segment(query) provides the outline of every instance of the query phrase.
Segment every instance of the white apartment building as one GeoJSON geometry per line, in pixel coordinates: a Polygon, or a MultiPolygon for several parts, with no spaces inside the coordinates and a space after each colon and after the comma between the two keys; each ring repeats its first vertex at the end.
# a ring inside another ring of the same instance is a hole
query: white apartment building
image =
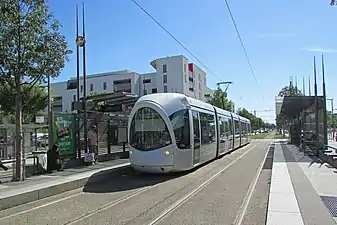
{"type": "MultiPolygon", "coordinates": [[[[87,75],[87,95],[91,92],[101,93],[124,92],[128,92],[140,96],[153,93],[162,93],[169,92],[182,93],[188,96],[204,101],[208,98],[204,97],[212,94],[212,90],[207,88],[206,77],[206,73],[195,65],[189,62],[187,58],[181,55],[179,56],[175,56],[156,59],[151,62],[150,63],[156,72],[141,74],[127,70],[96,74],[91,75],[87,75]]],[[[77,99],[76,94],[76,76],[64,82],[52,83],[51,87],[53,99],[53,111],[62,112],[66,111],[70,112],[74,110],[74,103],[77,99]]],[[[83,97],[83,76],[80,79],[80,97],[83,97]]]]}

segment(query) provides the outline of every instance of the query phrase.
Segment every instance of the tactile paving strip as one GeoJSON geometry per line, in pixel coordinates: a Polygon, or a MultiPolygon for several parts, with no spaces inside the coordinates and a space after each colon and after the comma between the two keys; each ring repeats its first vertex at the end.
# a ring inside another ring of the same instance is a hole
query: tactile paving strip
{"type": "Polygon", "coordinates": [[[322,200],[325,204],[327,208],[328,208],[330,212],[333,217],[337,217],[337,197],[329,196],[320,196],[322,200]]]}
{"type": "Polygon", "coordinates": [[[272,169],[272,166],[274,154],[275,144],[271,144],[268,150],[268,154],[263,166],[263,169],[272,169]]]}

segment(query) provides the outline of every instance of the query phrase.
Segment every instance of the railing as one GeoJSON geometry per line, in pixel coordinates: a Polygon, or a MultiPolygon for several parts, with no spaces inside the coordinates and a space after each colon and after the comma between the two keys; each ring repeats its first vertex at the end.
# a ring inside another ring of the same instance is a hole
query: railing
{"type": "MultiPolygon", "coordinates": [[[[16,159],[11,159],[7,160],[2,160],[1,163],[5,165],[6,164],[15,163],[16,161],[16,159]]],[[[37,157],[37,156],[32,155],[32,156],[25,157],[25,159],[33,159],[37,157]]]]}

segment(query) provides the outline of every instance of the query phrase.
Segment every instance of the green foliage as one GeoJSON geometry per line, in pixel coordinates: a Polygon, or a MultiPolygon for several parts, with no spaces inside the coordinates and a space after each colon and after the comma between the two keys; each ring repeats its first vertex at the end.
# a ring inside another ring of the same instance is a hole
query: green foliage
{"type": "Polygon", "coordinates": [[[337,128],[337,118],[336,116],[332,116],[331,113],[328,112],[327,115],[327,121],[328,127],[333,128],[337,128]]]}
{"type": "MultiPolygon", "coordinates": [[[[297,87],[290,84],[289,86],[284,86],[286,87],[282,88],[278,94],[278,96],[282,97],[289,96],[303,96],[303,94],[299,89],[298,91],[297,87]]],[[[277,127],[280,127],[286,124],[288,122],[285,119],[283,114],[281,112],[276,118],[276,123],[277,127]]]]}
{"type": "Polygon", "coordinates": [[[283,97],[286,96],[303,96],[302,92],[296,87],[292,85],[288,85],[290,86],[284,86],[286,87],[282,88],[278,95],[279,96],[283,97]]]}
{"type": "Polygon", "coordinates": [[[67,45],[64,36],[61,35],[59,30],[61,26],[59,22],[53,16],[48,10],[47,4],[43,1],[15,0],[5,0],[0,6],[0,68],[2,80],[11,85],[16,84],[12,80],[13,76],[20,76],[22,80],[35,84],[41,82],[45,82],[48,75],[54,77],[58,76],[65,63],[68,59],[66,54],[67,52],[67,45]]]}
{"type": "Polygon", "coordinates": [[[260,118],[255,116],[251,113],[249,112],[244,108],[240,109],[238,109],[237,113],[241,116],[246,118],[250,120],[251,122],[252,131],[253,130],[255,130],[263,128],[270,128],[270,125],[266,123],[260,118]]]}
{"type": "Polygon", "coordinates": [[[30,116],[45,107],[46,103],[46,96],[45,92],[35,85],[39,85],[46,82],[48,76],[57,77],[68,60],[67,44],[64,36],[61,35],[60,30],[61,25],[48,10],[47,4],[42,0],[2,0],[0,4],[0,83],[2,100],[1,104],[7,114],[14,113],[15,105],[18,104],[22,106],[23,112],[26,116],[30,116]],[[14,95],[18,96],[17,102],[14,95]]]}
{"type": "Polygon", "coordinates": [[[225,93],[221,88],[217,88],[219,89],[215,90],[213,96],[210,97],[207,102],[217,107],[224,109],[228,111],[232,111],[232,108],[233,102],[228,99],[227,97],[227,93],[225,93]]]}
{"type": "MultiPolygon", "coordinates": [[[[47,107],[48,99],[48,95],[44,88],[37,86],[33,86],[29,84],[22,84],[22,91],[23,93],[22,98],[23,106],[22,104],[23,110],[22,108],[24,120],[31,120],[36,113],[43,110],[47,107]]],[[[0,91],[0,95],[1,109],[4,115],[9,116],[14,115],[15,111],[15,89],[7,83],[1,87],[0,91]]]]}

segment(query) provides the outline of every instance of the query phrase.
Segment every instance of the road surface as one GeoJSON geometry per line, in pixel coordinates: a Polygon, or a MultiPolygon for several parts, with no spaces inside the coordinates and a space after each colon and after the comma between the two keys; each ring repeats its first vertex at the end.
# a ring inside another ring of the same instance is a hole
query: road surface
{"type": "Polygon", "coordinates": [[[139,224],[192,224],[218,224],[240,224],[259,225],[265,223],[266,211],[271,170],[269,159],[264,163],[267,156],[270,140],[254,140],[252,143],[232,153],[190,172],[173,175],[151,175],[139,173],[130,168],[116,171],[109,174],[104,182],[78,189],[6,210],[0,211],[0,224],[4,225],[11,224],[17,225],[22,224],[47,225],[74,224],[78,225],[93,224],[126,224],[130,225],[139,224]]]}

